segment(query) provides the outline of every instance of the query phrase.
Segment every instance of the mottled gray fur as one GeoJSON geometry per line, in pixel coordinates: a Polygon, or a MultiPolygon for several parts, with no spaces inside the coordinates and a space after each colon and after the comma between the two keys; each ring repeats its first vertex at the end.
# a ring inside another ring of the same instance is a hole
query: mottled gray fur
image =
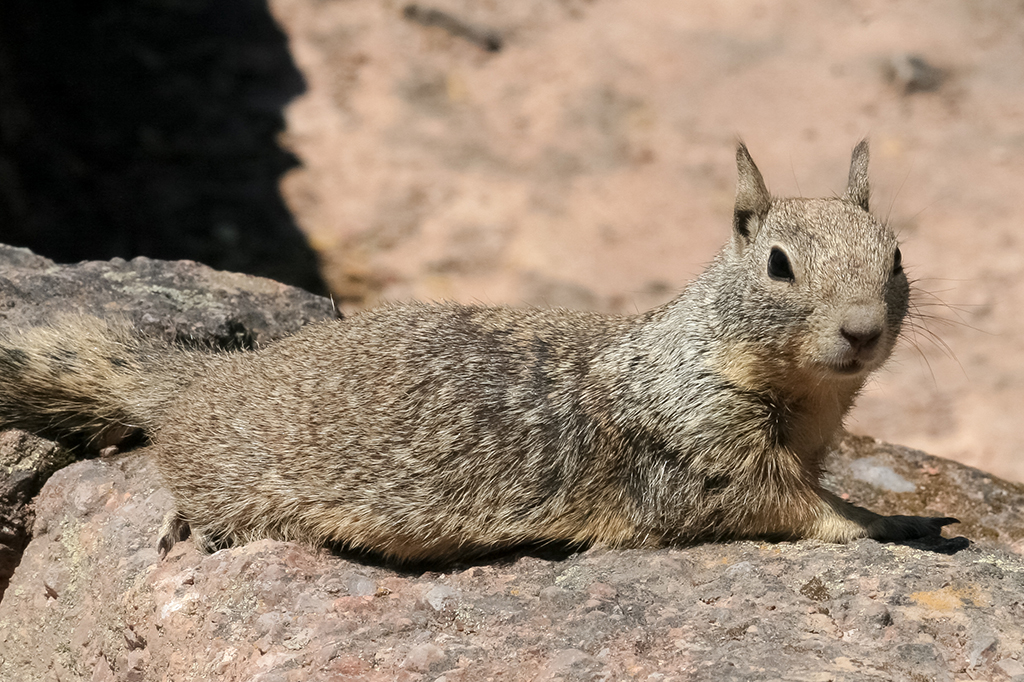
{"type": "Polygon", "coordinates": [[[202,547],[266,537],[345,545],[399,560],[445,560],[520,544],[540,542],[600,543],[620,547],[648,547],[731,538],[905,539],[939,534],[949,518],[883,517],[842,501],[819,486],[821,463],[866,377],[888,358],[908,309],[909,290],[893,232],[868,213],[867,144],[855,148],[846,195],[830,199],[773,199],[743,144],[737,150],[739,177],[732,239],[703,274],[672,302],[638,316],[615,316],[571,311],[415,304],[389,306],[304,330],[256,352],[205,353],[144,338],[123,324],[78,317],[0,338],[0,423],[63,439],[141,429],[178,506],[160,542],[164,552],[190,528],[202,547]]]}

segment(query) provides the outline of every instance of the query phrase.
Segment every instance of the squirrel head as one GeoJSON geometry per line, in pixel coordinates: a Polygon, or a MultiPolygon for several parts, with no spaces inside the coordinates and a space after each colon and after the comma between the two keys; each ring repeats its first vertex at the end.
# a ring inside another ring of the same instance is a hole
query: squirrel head
{"type": "Polygon", "coordinates": [[[832,381],[844,378],[861,381],[889,357],[908,309],[909,290],[896,237],[891,229],[869,213],[868,144],[862,140],[853,151],[846,192],[840,197],[824,199],[773,199],[745,146],[740,142],[737,151],[738,181],[732,240],[721,256],[732,292],[720,299],[717,315],[731,337],[764,354],[783,372],[832,381]]]}

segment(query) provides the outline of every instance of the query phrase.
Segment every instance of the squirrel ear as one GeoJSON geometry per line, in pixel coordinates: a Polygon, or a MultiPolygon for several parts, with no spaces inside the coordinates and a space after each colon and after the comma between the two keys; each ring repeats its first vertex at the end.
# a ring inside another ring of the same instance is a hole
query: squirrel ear
{"type": "Polygon", "coordinates": [[[867,212],[869,209],[869,196],[870,192],[868,178],[868,168],[869,154],[868,143],[865,138],[853,150],[849,173],[848,186],[843,198],[859,206],[867,212]]]}
{"type": "Polygon", "coordinates": [[[739,141],[736,154],[738,174],[736,201],[734,213],[734,232],[746,241],[750,241],[751,235],[752,220],[756,217],[759,224],[768,212],[771,199],[761,174],[751,158],[747,149],[743,143],[739,141]]]}

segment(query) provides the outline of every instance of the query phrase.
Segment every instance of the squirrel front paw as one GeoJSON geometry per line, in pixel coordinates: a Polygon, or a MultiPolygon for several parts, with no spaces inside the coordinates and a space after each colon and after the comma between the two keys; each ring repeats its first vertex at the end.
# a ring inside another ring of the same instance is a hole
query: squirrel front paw
{"type": "Polygon", "coordinates": [[[950,517],[926,517],[895,515],[893,516],[883,516],[870,523],[867,527],[868,537],[883,542],[896,542],[923,538],[940,537],[944,526],[955,523],[960,523],[958,519],[950,517]]]}

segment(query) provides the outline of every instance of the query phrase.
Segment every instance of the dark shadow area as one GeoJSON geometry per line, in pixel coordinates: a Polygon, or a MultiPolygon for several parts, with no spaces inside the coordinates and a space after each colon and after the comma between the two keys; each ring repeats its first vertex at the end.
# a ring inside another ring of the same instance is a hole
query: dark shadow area
{"type": "Polygon", "coordinates": [[[969,548],[972,542],[967,538],[962,536],[947,538],[939,537],[925,538],[895,542],[893,544],[901,545],[922,551],[927,551],[939,554],[952,555],[969,548]]]}
{"type": "MultiPolygon", "coordinates": [[[[509,566],[525,556],[552,562],[561,562],[589,549],[591,545],[568,542],[550,542],[546,543],[530,543],[486,551],[468,549],[464,557],[446,561],[395,561],[368,550],[360,551],[337,545],[328,546],[329,551],[340,558],[365,565],[392,570],[402,575],[417,576],[428,572],[445,573],[461,571],[472,567],[486,565],[509,566]]],[[[970,547],[970,540],[962,536],[947,538],[940,536],[892,543],[919,550],[941,554],[952,555],[970,547]]],[[[681,548],[694,545],[685,543],[674,546],[681,548]]]]}
{"type": "Polygon", "coordinates": [[[378,553],[368,550],[354,550],[338,544],[328,544],[327,549],[334,555],[345,560],[369,566],[387,569],[406,576],[416,576],[430,572],[444,573],[462,571],[475,566],[493,565],[506,566],[513,564],[523,557],[531,557],[553,562],[564,561],[575,555],[588,549],[590,545],[567,542],[550,542],[548,543],[529,543],[489,550],[467,549],[465,555],[451,560],[400,561],[383,557],[378,553]]]}
{"type": "Polygon", "coordinates": [[[7,0],[0,4],[0,242],[26,247],[60,262],[144,255],[164,259],[193,259],[216,268],[266,276],[319,293],[325,292],[315,258],[277,189],[280,176],[299,162],[276,141],[284,126],[283,107],[306,88],[303,78],[290,57],[286,37],[273,19],[264,0],[7,0]]]}

